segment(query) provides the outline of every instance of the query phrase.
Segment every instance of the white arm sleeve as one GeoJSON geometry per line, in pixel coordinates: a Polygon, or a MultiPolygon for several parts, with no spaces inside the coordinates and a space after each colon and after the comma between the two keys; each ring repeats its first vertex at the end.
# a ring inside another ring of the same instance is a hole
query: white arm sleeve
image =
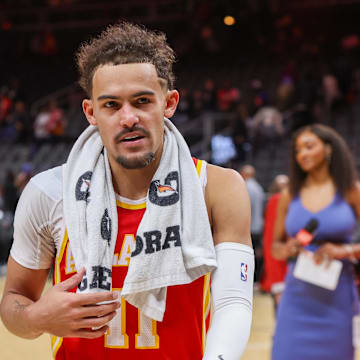
{"type": "Polygon", "coordinates": [[[217,257],[218,268],[213,272],[211,280],[211,288],[214,307],[214,311],[209,332],[208,332],[203,360],[239,360],[243,353],[247,344],[250,333],[252,314],[253,286],[254,268],[254,250],[250,247],[239,243],[227,242],[218,244],[215,248],[217,257]]]}

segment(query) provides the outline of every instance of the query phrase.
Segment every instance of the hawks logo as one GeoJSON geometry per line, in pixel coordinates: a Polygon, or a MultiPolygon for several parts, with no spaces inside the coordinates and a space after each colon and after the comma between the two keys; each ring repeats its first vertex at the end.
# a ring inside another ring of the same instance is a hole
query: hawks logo
{"type": "Polygon", "coordinates": [[[163,183],[159,180],[155,180],[151,182],[149,190],[149,200],[154,204],[161,206],[167,206],[172,205],[179,201],[179,175],[177,171],[173,171],[168,174],[165,179],[163,183]]]}
{"type": "Polygon", "coordinates": [[[172,187],[168,185],[161,185],[159,180],[157,180],[154,182],[157,188],[157,190],[160,194],[163,193],[167,194],[174,193],[174,192],[177,193],[177,190],[176,190],[172,187]]]}
{"type": "Polygon", "coordinates": [[[241,263],[241,280],[245,282],[247,281],[248,277],[247,270],[248,272],[248,265],[245,263],[241,263]]]}

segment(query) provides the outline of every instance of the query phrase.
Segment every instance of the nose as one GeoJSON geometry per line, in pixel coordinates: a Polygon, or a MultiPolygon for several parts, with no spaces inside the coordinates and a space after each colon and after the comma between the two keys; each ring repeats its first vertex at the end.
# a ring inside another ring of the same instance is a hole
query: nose
{"type": "Polygon", "coordinates": [[[119,112],[120,122],[121,126],[125,127],[126,128],[131,128],[138,123],[139,123],[139,118],[136,113],[135,109],[129,104],[128,103],[124,103],[119,112]]]}

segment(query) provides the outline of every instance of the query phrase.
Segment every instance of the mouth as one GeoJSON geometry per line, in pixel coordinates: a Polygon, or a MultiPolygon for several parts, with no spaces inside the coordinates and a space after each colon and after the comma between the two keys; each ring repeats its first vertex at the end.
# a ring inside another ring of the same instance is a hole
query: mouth
{"type": "Polygon", "coordinates": [[[144,138],[144,136],[138,135],[134,135],[130,136],[125,136],[122,140],[121,138],[120,143],[126,142],[127,143],[135,142],[140,140],[144,138]]]}
{"type": "Polygon", "coordinates": [[[313,163],[309,160],[304,160],[298,163],[301,165],[301,166],[306,168],[307,167],[311,165],[313,163]]]}
{"type": "Polygon", "coordinates": [[[124,129],[116,135],[115,135],[114,139],[115,143],[130,145],[132,144],[141,143],[144,139],[150,135],[148,131],[144,129],[137,126],[136,126],[131,129],[124,129]]]}

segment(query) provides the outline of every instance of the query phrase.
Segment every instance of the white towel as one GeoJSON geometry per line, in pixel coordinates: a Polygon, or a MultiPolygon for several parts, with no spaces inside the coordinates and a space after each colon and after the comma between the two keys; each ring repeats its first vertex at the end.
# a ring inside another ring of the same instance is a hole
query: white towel
{"type": "MultiPolygon", "coordinates": [[[[132,252],[128,272],[123,285],[122,294],[127,301],[141,310],[143,314],[158,321],[162,321],[166,306],[166,287],[191,282],[216,268],[216,257],[202,188],[186,142],[176,128],[169,120],[165,119],[165,130],[163,154],[158,168],[153,177],[147,196],[147,208],[137,231],[136,244],[132,252]]],[[[64,213],[71,248],[77,270],[85,266],[87,273],[78,290],[84,292],[104,291],[111,290],[111,272],[117,233],[117,213],[115,197],[107,155],[96,127],[90,125],[81,135],[73,147],[67,162],[63,167],[63,177],[64,213]]]]}

